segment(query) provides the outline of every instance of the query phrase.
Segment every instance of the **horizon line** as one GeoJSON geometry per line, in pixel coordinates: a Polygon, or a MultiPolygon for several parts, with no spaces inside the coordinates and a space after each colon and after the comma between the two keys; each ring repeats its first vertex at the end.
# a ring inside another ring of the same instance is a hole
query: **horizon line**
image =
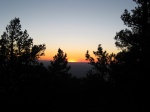
{"type": "MultiPolygon", "coordinates": [[[[67,62],[76,63],[82,63],[80,62],[85,63],[89,63],[86,61],[69,61],[67,62]]],[[[40,59],[38,60],[41,61],[50,61],[52,60],[40,59]]]]}

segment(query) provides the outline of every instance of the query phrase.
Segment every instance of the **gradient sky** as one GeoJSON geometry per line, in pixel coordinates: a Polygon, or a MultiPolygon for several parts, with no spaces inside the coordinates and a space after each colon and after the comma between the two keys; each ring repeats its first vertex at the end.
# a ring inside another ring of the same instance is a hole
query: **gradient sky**
{"type": "Polygon", "coordinates": [[[19,17],[21,22],[22,27],[22,31],[27,30],[30,36],[33,40],[34,44],[46,44],[45,56],[42,56],[41,59],[46,59],[51,60],[57,52],[58,48],[61,48],[66,54],[67,52],[67,57],[69,61],[85,61],[85,54],[88,49],[91,55],[92,52],[97,50],[98,45],[101,44],[104,50],[105,50],[109,53],[117,53],[118,51],[115,45],[114,37],[117,32],[125,28],[124,24],[120,17],[123,13],[125,9],[128,9],[129,11],[137,5],[131,0],[0,0],[0,35],[2,35],[10,21],[16,17],[19,17]]]}

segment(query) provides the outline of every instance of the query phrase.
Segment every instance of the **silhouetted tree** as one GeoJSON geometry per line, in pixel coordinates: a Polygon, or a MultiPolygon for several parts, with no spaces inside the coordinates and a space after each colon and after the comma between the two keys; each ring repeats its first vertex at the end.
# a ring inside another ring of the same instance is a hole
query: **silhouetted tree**
{"type": "Polygon", "coordinates": [[[71,67],[69,66],[68,65],[67,54],[63,52],[64,51],[59,48],[58,51],[57,55],[54,56],[52,61],[50,61],[50,65],[48,67],[49,71],[53,73],[55,75],[59,77],[70,77],[70,73],[67,72],[69,71],[71,67]]]}
{"type": "Polygon", "coordinates": [[[26,91],[22,93],[22,91],[27,90],[26,87],[31,89],[36,88],[42,83],[43,83],[46,78],[43,78],[44,76],[46,77],[46,73],[48,73],[45,67],[41,65],[38,61],[39,57],[43,55],[46,48],[44,44],[40,45],[33,45],[33,40],[29,35],[25,29],[25,31],[21,31],[21,26],[19,18],[15,18],[11,20],[9,25],[7,25],[6,30],[0,38],[0,99],[2,93],[5,96],[2,96],[4,99],[2,101],[10,102],[11,101],[18,101],[17,97],[19,97],[23,96],[27,93],[31,94],[30,93],[26,91]]]}
{"type": "Polygon", "coordinates": [[[122,51],[118,53],[118,60],[119,60],[124,63],[130,63],[130,65],[132,64],[139,63],[143,63],[143,65],[148,64],[149,64],[148,56],[149,52],[150,42],[148,38],[150,37],[150,1],[148,0],[133,0],[138,6],[130,12],[126,9],[125,10],[123,14],[122,13],[121,18],[126,26],[130,28],[123,30],[122,30],[116,33],[116,35],[114,39],[116,40],[116,43],[115,43],[118,48],[121,48],[122,51]]]}
{"type": "Polygon", "coordinates": [[[123,90],[127,95],[128,99],[133,101],[134,103],[131,104],[128,102],[129,105],[132,105],[133,108],[139,107],[139,109],[144,110],[146,105],[146,101],[145,100],[147,97],[147,89],[150,81],[148,77],[149,69],[149,63],[150,63],[148,55],[149,57],[150,40],[149,42],[150,34],[150,0],[133,0],[137,5],[130,13],[126,8],[125,10],[121,17],[124,23],[128,28],[120,31],[115,34],[117,35],[113,38],[116,40],[116,46],[122,50],[118,53],[116,57],[119,63],[118,69],[117,70],[119,75],[117,76],[120,88],[123,88],[123,90]],[[137,99],[138,96],[138,101],[137,99]]]}
{"type": "Polygon", "coordinates": [[[137,4],[137,8],[136,6],[130,13],[126,8],[123,14],[122,13],[121,18],[126,26],[129,28],[127,29],[122,30],[118,32],[117,32],[115,37],[114,38],[116,41],[116,46],[122,50],[117,54],[116,58],[122,67],[120,70],[121,75],[125,74],[123,75],[127,78],[131,77],[130,78],[130,80],[134,81],[137,80],[144,81],[141,83],[149,82],[143,80],[148,79],[146,80],[150,79],[145,77],[147,77],[147,72],[149,72],[149,63],[150,63],[148,55],[149,53],[150,43],[149,39],[150,35],[150,1],[148,0],[132,0],[137,4]]]}
{"type": "Polygon", "coordinates": [[[4,32],[0,39],[0,61],[1,69],[7,67],[5,66],[9,66],[13,67],[18,64],[23,64],[30,65],[37,64],[37,62],[40,56],[44,55],[44,53],[45,49],[46,49],[44,44],[42,45],[33,45],[33,40],[29,35],[27,32],[27,30],[23,31],[21,31],[21,27],[20,20],[19,18],[15,18],[11,20],[9,25],[7,25],[6,30],[6,32],[4,32]]]}
{"type": "Polygon", "coordinates": [[[99,44],[98,47],[97,51],[93,51],[93,53],[95,56],[97,60],[96,62],[95,59],[89,55],[89,54],[88,50],[85,56],[87,61],[88,59],[90,65],[91,64],[93,67],[93,69],[89,71],[88,70],[87,77],[91,78],[95,78],[99,80],[104,80],[104,78],[107,82],[108,80],[109,79],[112,68],[111,67],[115,62],[116,61],[115,58],[115,54],[111,53],[113,54],[109,54],[105,51],[103,51],[103,47],[102,49],[101,44],[99,44]]]}

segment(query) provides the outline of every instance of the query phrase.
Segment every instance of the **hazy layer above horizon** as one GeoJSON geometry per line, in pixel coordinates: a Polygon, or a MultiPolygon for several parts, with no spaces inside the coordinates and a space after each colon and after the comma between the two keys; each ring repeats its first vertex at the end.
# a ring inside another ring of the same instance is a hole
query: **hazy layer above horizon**
{"type": "MultiPolygon", "coordinates": [[[[77,78],[81,77],[85,77],[88,70],[89,70],[93,67],[91,65],[86,62],[68,62],[68,65],[72,66],[71,67],[70,71],[69,72],[73,75],[71,76],[79,77],[77,78]]],[[[50,65],[50,61],[43,61],[41,60],[39,61],[43,63],[45,67],[49,67],[47,66],[50,65]]]]}

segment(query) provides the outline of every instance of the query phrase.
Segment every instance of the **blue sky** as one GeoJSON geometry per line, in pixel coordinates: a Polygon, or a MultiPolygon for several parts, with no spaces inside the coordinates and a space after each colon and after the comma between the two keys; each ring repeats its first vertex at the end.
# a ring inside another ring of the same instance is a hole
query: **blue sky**
{"type": "Polygon", "coordinates": [[[123,13],[125,9],[128,9],[129,11],[137,5],[131,0],[0,0],[0,34],[2,35],[5,30],[5,27],[9,24],[10,20],[14,19],[15,17],[19,17],[21,22],[23,32],[26,28],[30,36],[34,40],[34,44],[46,44],[45,57],[42,57],[42,59],[51,59],[57,52],[58,48],[60,48],[67,53],[69,60],[82,61],[85,59],[85,54],[88,49],[92,55],[92,51],[96,51],[99,44],[101,44],[104,50],[110,53],[112,52],[117,53],[118,51],[115,45],[114,37],[117,32],[125,28],[124,24],[120,17],[123,13]]]}

